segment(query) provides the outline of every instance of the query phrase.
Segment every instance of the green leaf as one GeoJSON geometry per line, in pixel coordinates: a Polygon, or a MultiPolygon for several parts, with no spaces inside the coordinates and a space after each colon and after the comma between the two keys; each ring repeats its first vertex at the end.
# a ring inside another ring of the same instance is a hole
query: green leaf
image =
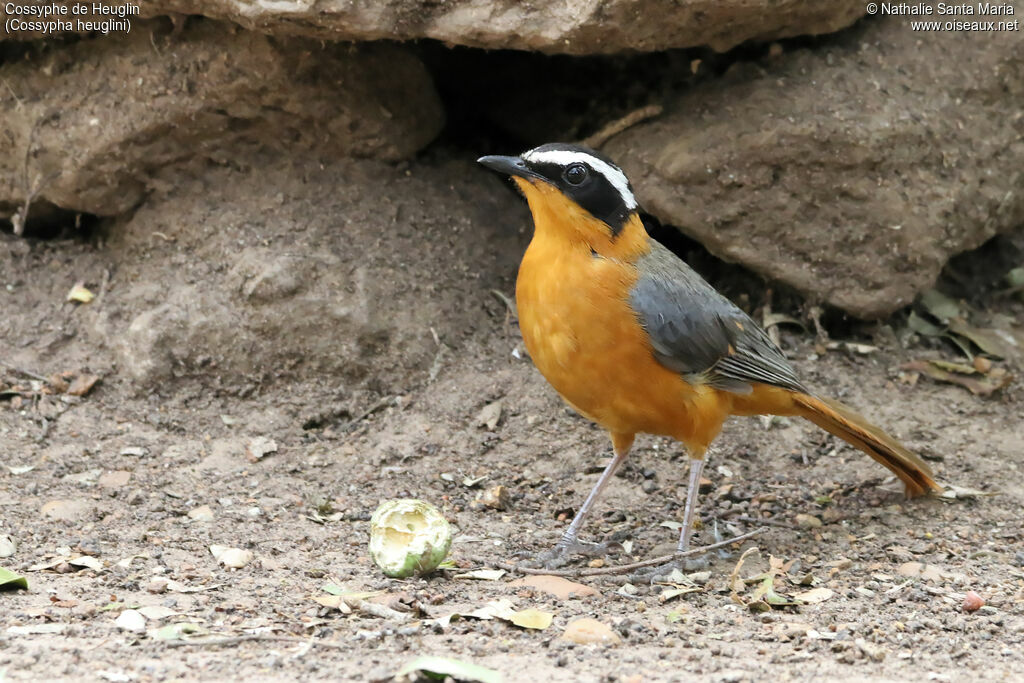
{"type": "Polygon", "coordinates": [[[938,336],[944,332],[943,328],[930,322],[912,310],[908,319],[908,328],[919,335],[931,337],[938,336]]]}
{"type": "Polygon", "coordinates": [[[961,310],[959,304],[953,299],[935,289],[931,289],[924,292],[921,296],[921,303],[928,312],[937,319],[944,323],[948,322],[951,318],[961,317],[961,310]]]}
{"type": "Polygon", "coordinates": [[[0,567],[0,590],[17,589],[28,589],[28,583],[26,578],[11,571],[0,567]]]}
{"type": "Polygon", "coordinates": [[[500,672],[477,665],[453,659],[433,656],[421,656],[405,665],[394,675],[397,679],[417,671],[432,679],[441,680],[449,676],[458,681],[465,681],[473,683],[502,683],[503,678],[500,672]]]}

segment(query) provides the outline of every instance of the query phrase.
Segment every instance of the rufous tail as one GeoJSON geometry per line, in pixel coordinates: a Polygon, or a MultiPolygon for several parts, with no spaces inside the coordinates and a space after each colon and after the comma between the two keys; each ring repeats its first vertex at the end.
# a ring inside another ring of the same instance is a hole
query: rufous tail
{"type": "Polygon", "coordinates": [[[893,438],[867,421],[864,417],[837,401],[794,392],[793,400],[801,416],[866,453],[889,469],[905,483],[907,497],[915,497],[944,489],[935,481],[931,469],[919,456],[910,451],[893,438]]]}

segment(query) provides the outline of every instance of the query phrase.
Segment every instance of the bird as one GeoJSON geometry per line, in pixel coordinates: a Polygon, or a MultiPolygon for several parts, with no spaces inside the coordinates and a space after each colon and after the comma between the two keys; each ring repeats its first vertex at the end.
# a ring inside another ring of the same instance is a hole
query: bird
{"type": "Polygon", "coordinates": [[[559,395],[579,413],[608,431],[614,455],[550,554],[555,561],[589,548],[578,540],[585,519],[627,456],[638,433],[668,436],[683,444],[689,458],[689,479],[677,553],[689,551],[703,466],[708,448],[730,416],[775,415],[803,417],[869,455],[899,477],[909,498],[942,491],[927,463],[848,406],[808,390],[777,345],[753,319],[700,276],[686,262],[648,234],[632,186],[623,171],[608,157],[583,145],[549,142],[516,156],[488,155],[478,159],[479,164],[511,178],[526,200],[534,222],[534,233],[518,267],[516,299],[521,334],[533,363],[559,395]]]}

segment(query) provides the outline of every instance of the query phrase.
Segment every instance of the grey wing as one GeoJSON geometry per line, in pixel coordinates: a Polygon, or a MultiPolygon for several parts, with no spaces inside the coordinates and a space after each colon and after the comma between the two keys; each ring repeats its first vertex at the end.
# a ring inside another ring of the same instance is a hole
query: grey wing
{"type": "Polygon", "coordinates": [[[750,393],[752,383],[761,383],[806,392],[782,352],[750,317],[714,289],[684,262],[658,243],[652,241],[652,252],[638,260],[639,277],[630,294],[630,303],[648,334],[657,360],[667,368],[724,390],[736,393],[750,393]]]}

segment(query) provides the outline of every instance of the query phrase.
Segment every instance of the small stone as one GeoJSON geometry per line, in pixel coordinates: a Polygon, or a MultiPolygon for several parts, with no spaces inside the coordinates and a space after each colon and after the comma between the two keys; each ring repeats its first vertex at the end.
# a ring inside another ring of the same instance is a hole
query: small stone
{"type": "Polygon", "coordinates": [[[795,515],[794,520],[799,527],[807,529],[820,528],[823,526],[822,520],[813,515],[803,513],[795,515]]]}
{"type": "Polygon", "coordinates": [[[863,654],[873,661],[880,662],[884,660],[887,653],[886,649],[873,643],[867,641],[863,638],[858,638],[854,641],[856,646],[860,649],[863,654]]]}
{"type": "Polygon", "coordinates": [[[497,510],[506,510],[510,502],[510,495],[508,489],[504,486],[499,485],[488,488],[479,495],[478,500],[484,506],[497,510]]]}
{"type": "Polygon", "coordinates": [[[277,452],[279,448],[275,440],[265,437],[256,437],[247,444],[246,451],[247,458],[252,462],[258,461],[268,454],[277,452]]]}
{"type": "Polygon", "coordinates": [[[214,520],[214,514],[209,505],[203,505],[190,510],[187,514],[188,517],[193,520],[199,522],[210,522],[214,520]]]}
{"type": "Polygon", "coordinates": [[[82,500],[59,499],[50,501],[43,505],[41,509],[42,514],[48,518],[65,521],[80,521],[90,514],[92,510],[92,506],[89,502],[82,500]]]}
{"type": "Polygon", "coordinates": [[[616,645],[621,643],[621,638],[611,627],[595,619],[589,618],[580,618],[569,623],[562,635],[561,639],[581,645],[593,644],[606,645],[616,645]]]}
{"type": "Polygon", "coordinates": [[[107,472],[100,476],[98,480],[98,485],[103,488],[112,489],[116,489],[121,488],[127,484],[132,476],[130,471],[119,470],[107,472]]]}
{"type": "Polygon", "coordinates": [[[211,550],[218,562],[228,568],[238,569],[244,567],[254,559],[254,555],[251,551],[237,548],[223,548],[219,546],[212,546],[211,550]],[[218,548],[219,551],[213,551],[213,548],[218,548]]]}
{"type": "Polygon", "coordinates": [[[146,591],[153,593],[163,593],[167,591],[169,586],[169,580],[165,577],[153,577],[145,587],[146,591]]]}
{"type": "Polygon", "coordinates": [[[982,608],[985,604],[985,600],[977,593],[972,590],[966,593],[962,605],[964,611],[969,612],[974,612],[982,608]]]}
{"type": "Polygon", "coordinates": [[[501,400],[490,403],[484,407],[477,416],[477,425],[481,427],[485,427],[490,431],[494,431],[499,424],[502,416],[503,408],[501,400]]]}
{"type": "Polygon", "coordinates": [[[133,632],[141,632],[145,631],[146,625],[146,619],[139,611],[132,609],[128,609],[121,612],[115,621],[115,625],[120,629],[133,632]]]}
{"type": "Polygon", "coordinates": [[[594,558],[588,562],[588,567],[593,568],[600,568],[605,566],[605,561],[600,558],[594,558]]]}

